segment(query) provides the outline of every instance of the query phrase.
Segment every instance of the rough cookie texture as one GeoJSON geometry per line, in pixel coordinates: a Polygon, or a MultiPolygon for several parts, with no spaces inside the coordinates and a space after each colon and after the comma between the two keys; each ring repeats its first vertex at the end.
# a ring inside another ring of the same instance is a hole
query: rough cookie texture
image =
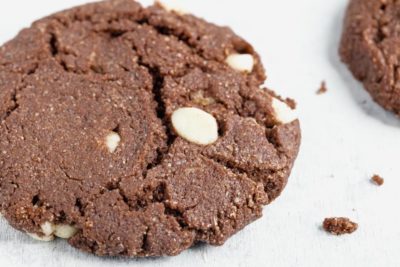
{"type": "Polygon", "coordinates": [[[398,1],[390,0],[351,0],[347,12],[344,24],[344,30],[342,38],[340,52],[342,60],[347,64],[356,78],[363,82],[364,86],[374,99],[378,103],[386,109],[400,115],[400,39],[399,35],[400,31],[400,19],[398,15],[400,11],[400,5],[398,1]]]}
{"type": "Polygon", "coordinates": [[[250,45],[227,28],[216,26],[193,16],[169,12],[157,4],[148,8],[143,8],[133,0],[113,0],[87,5],[64,11],[38,21],[0,48],[0,171],[0,211],[13,227],[41,238],[54,234],[52,226],[72,226],[59,235],[66,237],[72,246],[97,255],[136,256],[175,255],[199,242],[221,245],[232,235],[262,215],[262,207],[278,197],[285,185],[298,152],[300,141],[299,120],[284,124],[277,121],[271,104],[274,95],[271,91],[259,88],[266,78],[259,57],[250,45]],[[187,141],[175,133],[171,124],[171,116],[176,109],[193,106],[212,115],[218,121],[218,141],[209,145],[198,145],[187,141]],[[225,62],[230,54],[251,54],[255,60],[251,73],[236,71],[225,62]]]}

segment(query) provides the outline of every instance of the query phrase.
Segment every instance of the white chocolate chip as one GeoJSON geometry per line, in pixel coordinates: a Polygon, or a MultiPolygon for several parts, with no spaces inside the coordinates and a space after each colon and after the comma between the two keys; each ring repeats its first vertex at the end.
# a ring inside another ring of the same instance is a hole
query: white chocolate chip
{"type": "Polygon", "coordinates": [[[232,68],[238,71],[245,72],[249,73],[252,72],[254,65],[254,57],[250,54],[231,54],[233,55],[229,55],[226,59],[226,63],[232,68]]]}
{"type": "Polygon", "coordinates": [[[159,1],[157,0],[156,2],[169,12],[174,12],[178,14],[179,15],[183,15],[187,13],[184,9],[180,4],[181,1],[177,0],[167,0],[159,1]]]}
{"type": "Polygon", "coordinates": [[[78,229],[73,226],[64,224],[59,224],[61,225],[56,225],[55,228],[54,235],[61,238],[67,239],[75,235],[78,229]]]}
{"type": "Polygon", "coordinates": [[[216,119],[210,114],[200,109],[196,108],[180,108],[173,112],[171,119],[173,126],[178,135],[187,140],[194,143],[201,145],[208,145],[214,143],[218,138],[218,125],[216,119]]]}
{"type": "Polygon", "coordinates": [[[115,132],[110,132],[106,137],[106,141],[105,139],[106,145],[110,153],[114,153],[116,150],[121,140],[121,138],[119,134],[115,132]]]}
{"type": "Polygon", "coordinates": [[[55,225],[49,222],[46,222],[41,225],[41,229],[43,234],[43,236],[39,236],[38,234],[32,233],[26,233],[35,240],[47,242],[54,240],[54,236],[53,233],[55,229],[55,225]]]}
{"type": "Polygon", "coordinates": [[[43,236],[39,236],[38,234],[32,233],[27,233],[28,235],[36,240],[42,241],[46,241],[46,242],[54,240],[54,236],[56,236],[62,238],[67,239],[75,235],[78,230],[76,227],[69,225],[64,224],[56,225],[50,222],[46,222],[41,225],[41,229],[43,234],[43,236]]]}
{"type": "Polygon", "coordinates": [[[41,227],[42,231],[45,236],[49,236],[53,234],[55,228],[54,224],[53,224],[49,222],[46,222],[41,225],[41,227]]]}
{"type": "Polygon", "coordinates": [[[34,233],[27,233],[27,235],[28,235],[32,238],[39,241],[47,242],[52,241],[54,240],[54,236],[53,235],[47,236],[40,236],[34,233]]]}
{"type": "Polygon", "coordinates": [[[191,100],[195,103],[199,105],[206,106],[214,104],[216,102],[215,99],[214,99],[210,97],[205,97],[203,91],[198,91],[191,94],[190,95],[191,100]]]}
{"type": "Polygon", "coordinates": [[[272,99],[272,106],[275,112],[275,116],[278,121],[284,124],[289,123],[297,119],[297,115],[295,111],[290,108],[287,104],[278,99],[274,97],[272,99]]]}

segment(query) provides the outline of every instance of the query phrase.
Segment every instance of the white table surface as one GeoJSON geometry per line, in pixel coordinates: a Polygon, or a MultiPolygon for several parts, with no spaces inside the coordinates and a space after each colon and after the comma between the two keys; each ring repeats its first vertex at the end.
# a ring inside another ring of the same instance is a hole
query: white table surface
{"type": "MultiPolygon", "coordinates": [[[[238,33],[248,39],[261,54],[269,77],[267,85],[279,93],[296,99],[303,130],[303,141],[300,154],[286,190],[278,200],[264,209],[264,217],[246,228],[231,239],[222,247],[200,246],[185,252],[176,257],[145,260],[102,259],[82,253],[70,247],[62,239],[51,243],[39,243],[10,228],[4,220],[0,220],[0,267],[39,266],[75,267],[103,266],[272,266],[400,266],[400,120],[376,106],[340,62],[337,53],[343,17],[347,0],[200,0],[183,0],[182,5],[194,13],[218,24],[229,25],[238,33]],[[328,235],[320,229],[321,221],[328,216],[348,216],[359,223],[359,230],[353,234],[340,237],[328,235]],[[376,172],[385,178],[384,186],[378,187],[370,183],[369,179],[376,172]],[[326,80],[329,92],[318,97],[315,93],[322,80],[326,80]]],[[[85,0],[14,0],[0,2],[0,42],[4,42],[13,37],[20,29],[29,25],[34,20],[58,10],[86,2],[85,0]]]]}

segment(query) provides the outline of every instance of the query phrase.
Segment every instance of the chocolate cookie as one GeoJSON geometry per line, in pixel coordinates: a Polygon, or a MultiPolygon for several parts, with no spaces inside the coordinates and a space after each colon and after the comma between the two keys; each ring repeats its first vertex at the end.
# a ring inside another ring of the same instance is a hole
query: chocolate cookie
{"type": "Polygon", "coordinates": [[[131,0],[113,0],[82,6],[41,19],[0,48],[0,197],[0,211],[12,226],[40,240],[52,240],[55,236],[67,239],[72,246],[98,255],[145,256],[176,255],[199,241],[220,246],[232,235],[262,215],[262,207],[276,198],[284,188],[299,149],[300,139],[299,123],[290,107],[291,101],[281,99],[271,91],[260,87],[264,82],[265,76],[259,57],[250,45],[227,28],[217,26],[172,8],[165,8],[159,4],[146,8],[131,0]]]}
{"type": "Polygon", "coordinates": [[[342,59],[349,67],[356,78],[363,82],[364,86],[376,102],[386,109],[400,115],[400,39],[399,35],[400,19],[398,15],[400,11],[400,4],[392,0],[385,1],[381,0],[351,0],[346,16],[344,26],[344,31],[341,43],[340,53],[342,59]]]}

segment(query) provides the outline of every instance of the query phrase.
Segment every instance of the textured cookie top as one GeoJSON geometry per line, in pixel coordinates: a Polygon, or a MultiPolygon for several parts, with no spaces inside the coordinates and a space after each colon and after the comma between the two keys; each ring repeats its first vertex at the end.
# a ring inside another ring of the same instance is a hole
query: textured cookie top
{"type": "Polygon", "coordinates": [[[259,58],[250,45],[227,28],[215,26],[198,18],[166,9],[157,4],[145,9],[132,0],[113,0],[82,6],[56,14],[38,21],[0,49],[0,171],[0,211],[12,226],[40,240],[51,240],[55,236],[66,238],[75,247],[99,255],[145,256],[174,255],[200,241],[218,246],[249,223],[261,216],[262,206],[276,198],[283,190],[299,148],[300,138],[299,124],[284,100],[259,86],[265,81],[264,71],[259,58]]]}
{"type": "Polygon", "coordinates": [[[381,0],[351,0],[345,19],[343,36],[342,38],[340,52],[342,59],[349,67],[357,79],[363,82],[364,85],[376,102],[388,110],[392,111],[400,115],[400,20],[399,16],[400,10],[400,2],[392,0],[385,1],[381,0]]]}

